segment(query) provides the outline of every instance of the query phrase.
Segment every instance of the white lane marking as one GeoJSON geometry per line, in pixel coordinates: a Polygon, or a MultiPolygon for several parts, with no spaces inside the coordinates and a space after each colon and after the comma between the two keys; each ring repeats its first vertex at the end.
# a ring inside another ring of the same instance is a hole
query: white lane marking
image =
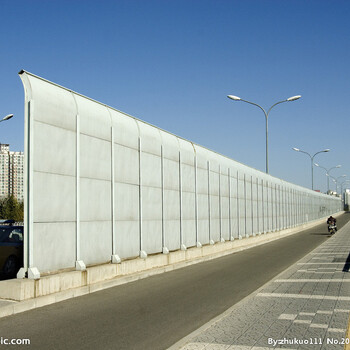
{"type": "Polygon", "coordinates": [[[337,271],[343,271],[341,270],[336,270],[333,272],[323,272],[311,270],[298,270],[297,272],[311,273],[322,274],[332,274],[336,272],[337,271]]]}
{"type": "Polygon", "coordinates": [[[278,319],[283,320],[295,320],[295,319],[297,316],[297,314],[281,314],[278,318],[278,319]]]}
{"type": "Polygon", "coordinates": [[[332,314],[334,313],[331,311],[320,310],[316,311],[316,313],[321,314],[333,315],[332,314]]]}
{"type": "Polygon", "coordinates": [[[301,282],[299,283],[315,282],[319,283],[320,282],[328,283],[333,282],[339,283],[346,282],[350,282],[350,279],[279,279],[274,281],[274,282],[283,283],[294,283],[301,282]]]}
{"type": "Polygon", "coordinates": [[[350,313],[350,309],[334,309],[334,313],[335,312],[350,313]]]}
{"type": "Polygon", "coordinates": [[[345,264],[345,262],[318,262],[316,263],[297,263],[297,265],[318,265],[322,264],[327,265],[336,265],[345,264]]]}
{"type": "Polygon", "coordinates": [[[345,255],[349,253],[350,252],[343,253],[327,252],[320,252],[316,253],[316,252],[314,253],[310,253],[313,255],[328,255],[332,256],[337,255],[342,255],[347,256],[345,255]]]}
{"type": "Polygon", "coordinates": [[[292,294],[284,293],[286,294],[280,293],[258,293],[257,296],[262,297],[284,298],[307,299],[326,300],[335,300],[346,301],[350,301],[350,297],[342,296],[334,296],[320,295],[300,294],[292,294]]]}
{"type": "Polygon", "coordinates": [[[311,320],[296,320],[292,323],[303,324],[311,324],[311,320]]]}
{"type": "Polygon", "coordinates": [[[315,255],[321,255],[328,256],[329,254],[330,258],[332,256],[341,255],[345,257],[348,257],[349,253],[349,251],[345,252],[339,252],[339,249],[338,251],[337,249],[338,253],[331,251],[324,251],[317,253],[312,254],[315,255]]]}
{"type": "Polygon", "coordinates": [[[328,332],[330,332],[345,333],[346,331],[345,329],[331,328],[330,329],[329,327],[328,332]]]}
{"type": "Polygon", "coordinates": [[[315,328],[321,328],[325,329],[328,328],[328,324],[312,324],[311,322],[310,327],[315,328]]]}
{"type": "Polygon", "coordinates": [[[315,316],[316,314],[317,313],[305,312],[300,312],[299,315],[302,316],[315,316]]]}

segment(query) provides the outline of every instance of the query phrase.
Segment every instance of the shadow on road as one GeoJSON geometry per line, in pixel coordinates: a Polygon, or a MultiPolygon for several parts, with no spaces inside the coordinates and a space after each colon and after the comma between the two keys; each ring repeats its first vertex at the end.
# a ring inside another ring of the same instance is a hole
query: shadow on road
{"type": "Polygon", "coordinates": [[[349,254],[346,261],[342,271],[345,272],[349,272],[350,266],[350,252],[349,254]]]}

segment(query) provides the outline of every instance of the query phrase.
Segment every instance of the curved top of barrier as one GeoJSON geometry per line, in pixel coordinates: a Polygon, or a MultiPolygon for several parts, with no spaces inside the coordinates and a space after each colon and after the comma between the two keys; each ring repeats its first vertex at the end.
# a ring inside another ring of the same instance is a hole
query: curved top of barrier
{"type": "MultiPolygon", "coordinates": [[[[53,107],[60,106],[60,118],[53,121],[53,125],[60,123],[57,126],[72,130],[76,130],[76,116],[84,113],[84,121],[81,132],[88,135],[92,135],[105,140],[111,141],[110,126],[123,125],[123,132],[116,126],[115,131],[115,142],[126,145],[134,149],[138,148],[138,139],[130,136],[135,134],[142,138],[142,148],[144,152],[160,156],[162,143],[166,142],[168,148],[164,152],[164,156],[169,159],[176,159],[178,152],[182,151],[182,160],[187,163],[191,161],[191,157],[196,155],[197,165],[202,168],[207,168],[209,162],[211,170],[217,172],[226,172],[231,169],[239,173],[244,173],[246,177],[250,175],[256,177],[258,172],[261,180],[268,182],[276,182],[281,185],[288,184],[295,188],[322,196],[326,195],[291,183],[239,162],[205,147],[194,143],[121,111],[69,89],[47,80],[22,69],[19,73],[24,86],[26,101],[35,100],[39,95],[44,95],[46,100],[50,100],[53,107]],[[76,110],[76,115],[72,115],[72,110],[76,110]]],[[[50,105],[45,112],[45,118],[50,117],[50,105]]]]}

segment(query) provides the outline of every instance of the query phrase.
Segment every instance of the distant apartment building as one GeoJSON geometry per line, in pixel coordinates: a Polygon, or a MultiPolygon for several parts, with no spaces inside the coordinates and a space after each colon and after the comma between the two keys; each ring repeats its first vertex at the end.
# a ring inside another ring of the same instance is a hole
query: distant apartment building
{"type": "Polygon", "coordinates": [[[0,197],[7,197],[12,194],[17,200],[22,201],[24,194],[24,152],[16,152],[10,151],[9,144],[0,144],[0,197]]]}

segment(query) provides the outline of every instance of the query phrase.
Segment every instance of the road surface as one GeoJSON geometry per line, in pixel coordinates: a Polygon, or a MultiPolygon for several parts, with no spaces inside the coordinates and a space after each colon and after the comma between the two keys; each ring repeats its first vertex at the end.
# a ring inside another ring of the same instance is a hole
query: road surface
{"type": "MultiPolygon", "coordinates": [[[[326,225],[323,224],[279,240],[227,256],[112,288],[0,319],[0,337],[12,339],[17,338],[29,338],[32,345],[24,347],[37,350],[58,349],[115,349],[150,350],[165,349],[224,311],[266,283],[329,238],[326,225]]],[[[339,228],[350,220],[350,214],[346,213],[337,219],[339,228]]]]}

